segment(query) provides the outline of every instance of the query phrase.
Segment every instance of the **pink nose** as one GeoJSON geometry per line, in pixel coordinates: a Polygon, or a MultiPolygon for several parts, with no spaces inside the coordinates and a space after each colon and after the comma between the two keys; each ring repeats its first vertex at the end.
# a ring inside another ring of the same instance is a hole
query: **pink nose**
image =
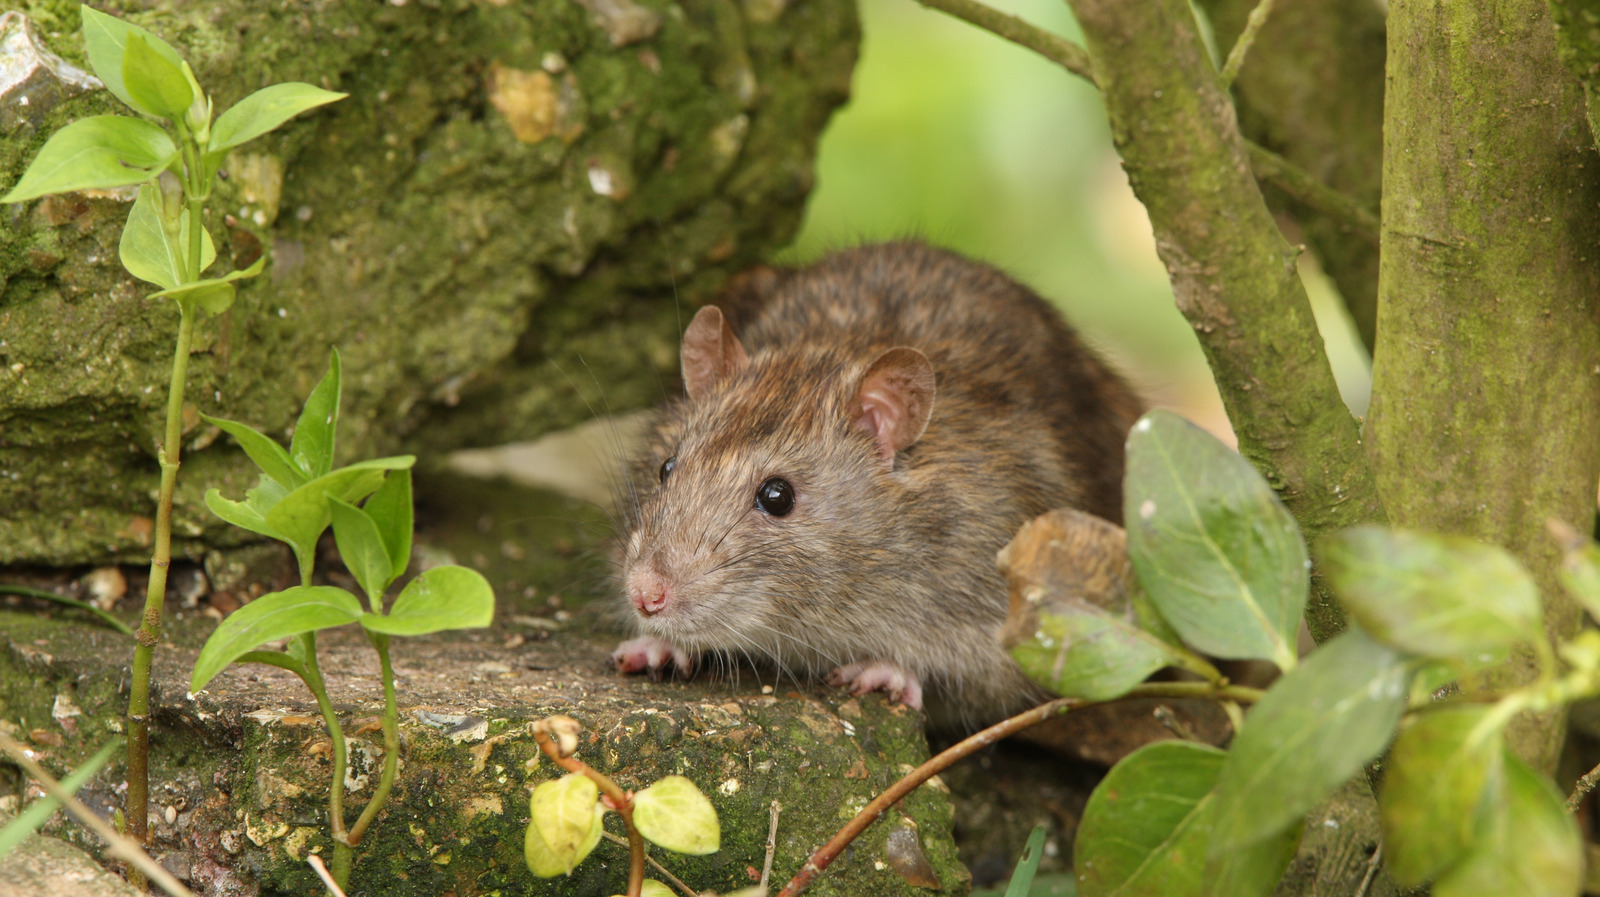
{"type": "Polygon", "coordinates": [[[637,571],[629,578],[628,589],[629,597],[638,611],[645,616],[652,616],[665,608],[670,598],[670,591],[661,578],[646,571],[637,571]]]}

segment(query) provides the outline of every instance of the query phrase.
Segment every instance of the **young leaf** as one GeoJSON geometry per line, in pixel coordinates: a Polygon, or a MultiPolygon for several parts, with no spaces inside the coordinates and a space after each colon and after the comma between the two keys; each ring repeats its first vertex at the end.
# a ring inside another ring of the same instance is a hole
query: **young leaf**
{"type": "Polygon", "coordinates": [[[299,586],[262,596],[232,613],[217,627],[200,651],[188,691],[197,692],[234,660],[266,642],[355,622],[361,615],[361,605],[354,596],[342,589],[324,586],[299,586]]]}
{"type": "Polygon", "coordinates": [[[345,98],[347,94],[328,91],[305,83],[288,82],[271,85],[255,92],[221,114],[212,126],[209,147],[209,154],[223,155],[229,149],[275,129],[291,118],[307,110],[345,98]]]}
{"type": "MultiPolygon", "coordinates": [[[[163,226],[159,190],[154,184],[147,184],[141,187],[120,239],[119,254],[124,267],[137,278],[170,290],[176,288],[187,278],[185,260],[189,244],[190,220],[186,214],[180,217],[178,238],[172,241],[163,226]]],[[[214,262],[216,253],[211,237],[202,226],[202,246],[201,271],[214,262]]]]}
{"type": "Polygon", "coordinates": [[[1396,882],[1406,887],[1420,885],[1454,865],[1473,848],[1492,815],[1500,813],[1504,801],[1502,761],[1505,753],[1501,727],[1479,731],[1491,708],[1480,704],[1433,708],[1414,717],[1402,729],[1386,763],[1379,803],[1387,865],[1396,882]]]}
{"type": "Polygon", "coordinates": [[[598,790],[594,782],[582,774],[572,773],[556,780],[542,783],[535,787],[530,803],[531,818],[525,839],[525,857],[531,872],[541,877],[569,874],[593,849],[600,837],[603,811],[598,802],[598,790]]]}
{"type": "Polygon", "coordinates": [[[1174,413],[1153,410],[1136,424],[1129,438],[1124,502],[1130,554],[1141,584],[1163,616],[1186,642],[1206,653],[1220,657],[1268,659],[1287,670],[1294,666],[1297,629],[1308,591],[1308,561],[1297,525],[1268,485],[1244,458],[1174,413]]]}
{"type": "Polygon", "coordinates": [[[1116,894],[1125,897],[1186,897],[1203,894],[1225,874],[1230,897],[1268,894],[1293,856],[1299,834],[1294,830],[1233,853],[1227,869],[1208,868],[1207,851],[1215,819],[1215,785],[1224,761],[1224,752],[1205,745],[1179,741],[1162,741],[1143,747],[1119,762],[1093,791],[1080,822],[1073,853],[1078,870],[1078,894],[1085,897],[1116,894]]]}
{"type": "Polygon", "coordinates": [[[330,498],[330,507],[336,543],[341,557],[368,597],[370,606],[381,610],[383,594],[393,580],[392,565],[376,523],[363,510],[336,498],[330,498]]]}
{"type": "Polygon", "coordinates": [[[0,201],[14,203],[49,194],[88,189],[102,189],[142,183],[153,179],[177,157],[178,150],[164,130],[154,124],[135,118],[108,115],[85,118],[69,123],[51,136],[15,186],[0,201]]]}
{"type": "Polygon", "coordinates": [[[669,775],[634,795],[634,822],[644,838],[668,850],[689,855],[704,855],[716,852],[720,847],[720,824],[714,807],[701,791],[687,778],[679,775],[669,775]]]}
{"type": "Polygon", "coordinates": [[[1544,638],[1539,590],[1527,571],[1503,549],[1464,537],[1426,534],[1363,525],[1334,535],[1323,543],[1323,564],[1333,589],[1349,612],[1376,639],[1412,654],[1442,659],[1505,648],[1517,642],[1544,638]]]}
{"type": "Polygon", "coordinates": [[[95,10],[85,5],[80,7],[85,47],[91,67],[112,94],[137,111],[155,115],[163,114],[158,110],[145,107],[131,95],[124,81],[124,71],[126,47],[130,36],[137,35],[144,39],[149,49],[176,68],[182,65],[182,59],[174,48],[147,30],[95,10]]]}
{"type": "Polygon", "coordinates": [[[1291,827],[1339,785],[1352,776],[1387,746],[1406,705],[1413,668],[1397,652],[1376,642],[1359,629],[1351,629],[1318,647],[1299,668],[1279,679],[1251,712],[1228,752],[1218,786],[1217,825],[1214,856],[1273,836],[1291,827]]]}
{"type": "Polygon", "coordinates": [[[1489,830],[1469,858],[1434,882],[1433,897],[1483,897],[1487,895],[1516,895],[1520,897],[1570,897],[1580,892],[1583,875],[1583,842],[1574,817],[1564,810],[1562,798],[1548,780],[1512,755],[1505,755],[1505,811],[1491,815],[1489,830]]]}
{"type": "Polygon", "coordinates": [[[411,636],[452,629],[479,628],[489,625],[493,620],[494,598],[492,589],[480,573],[464,567],[448,565],[427,570],[409,582],[397,598],[387,616],[371,613],[362,615],[361,622],[368,631],[400,636],[411,636]]]}
{"type": "Polygon", "coordinates": [[[415,461],[414,456],[398,456],[358,462],[307,482],[287,494],[265,513],[265,523],[299,551],[310,551],[332,520],[328,500],[329,495],[352,503],[363,498],[381,485],[386,471],[409,468],[415,461]]]}
{"type": "Polygon", "coordinates": [[[211,488],[205,494],[205,501],[209,509],[222,520],[240,528],[281,541],[290,541],[286,536],[275,529],[269,524],[260,509],[248,499],[244,503],[223,498],[217,488],[211,488]]]}
{"type": "Polygon", "coordinates": [[[342,384],[341,359],[336,348],[331,351],[328,370],[308,397],[295,426],[290,449],[291,458],[312,479],[329,474],[332,465],[342,384]]]}
{"type": "Polygon", "coordinates": [[[409,565],[413,534],[413,503],[410,470],[401,470],[389,473],[383,484],[367,501],[363,509],[377,526],[391,564],[390,581],[402,575],[409,565]]]}
{"type": "MultiPolygon", "coordinates": [[[[232,271],[222,277],[206,279],[153,293],[149,298],[171,298],[180,305],[191,304],[210,315],[219,315],[231,307],[236,297],[234,281],[256,277],[263,270],[266,259],[263,255],[246,269],[232,271]]],[[[210,260],[203,258],[203,266],[208,266],[214,259],[214,249],[210,260]]],[[[203,239],[206,246],[210,245],[209,233],[205,233],[203,239]]]]}
{"type": "Polygon", "coordinates": [[[278,443],[256,430],[242,423],[213,417],[201,413],[201,418],[206,422],[233,436],[240,446],[263,473],[277,482],[287,490],[295,488],[305,482],[305,478],[301,476],[290,460],[287,452],[278,443]]]}
{"type": "MultiPolygon", "coordinates": [[[[8,822],[0,831],[0,858],[4,858],[14,847],[47,822],[50,817],[60,805],[59,801],[47,794],[35,800],[8,822]]],[[[124,739],[120,736],[115,736],[105,744],[90,758],[60,781],[61,786],[69,793],[76,793],[103,767],[122,745],[124,739]]]]}
{"type": "Polygon", "coordinates": [[[173,63],[154,50],[150,41],[141,34],[133,33],[128,36],[124,49],[122,72],[124,86],[137,107],[151,112],[160,117],[176,120],[186,112],[194,99],[194,95],[180,63],[173,63]]]}
{"type": "Polygon", "coordinates": [[[1012,656],[1028,676],[1057,695],[1106,701],[1124,694],[1155,671],[1176,662],[1167,644],[1129,623],[1092,608],[1062,606],[1057,613],[1040,613],[1033,637],[1009,649],[1012,656]]]}

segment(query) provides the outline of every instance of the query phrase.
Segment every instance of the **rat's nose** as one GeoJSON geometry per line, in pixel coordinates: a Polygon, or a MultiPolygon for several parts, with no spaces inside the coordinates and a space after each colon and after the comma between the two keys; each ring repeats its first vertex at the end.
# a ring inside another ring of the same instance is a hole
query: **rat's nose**
{"type": "Polygon", "coordinates": [[[642,615],[651,616],[663,610],[670,600],[670,591],[663,579],[652,571],[647,569],[641,569],[633,572],[628,581],[627,590],[632,603],[642,615]]]}

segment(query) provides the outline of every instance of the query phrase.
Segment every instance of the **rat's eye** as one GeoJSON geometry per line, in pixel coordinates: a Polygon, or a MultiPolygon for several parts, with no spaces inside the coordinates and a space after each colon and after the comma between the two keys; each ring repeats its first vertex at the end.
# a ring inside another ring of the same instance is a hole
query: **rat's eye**
{"type": "Polygon", "coordinates": [[[790,514],[794,505],[794,495],[792,487],[787,480],[777,477],[773,477],[766,480],[758,489],[756,495],[756,506],[771,516],[780,517],[790,514]]]}
{"type": "Polygon", "coordinates": [[[675,455],[667,459],[662,463],[659,474],[660,480],[663,484],[675,467],[675,455]]]}

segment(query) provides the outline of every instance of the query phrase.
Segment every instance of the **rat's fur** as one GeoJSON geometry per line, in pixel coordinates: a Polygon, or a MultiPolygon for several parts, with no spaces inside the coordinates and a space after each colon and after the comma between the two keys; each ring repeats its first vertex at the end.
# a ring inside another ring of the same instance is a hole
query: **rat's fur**
{"type": "MultiPolygon", "coordinates": [[[[798,673],[819,674],[850,664],[893,664],[922,684],[936,720],[970,723],[992,720],[1036,702],[1042,693],[1025,679],[996,640],[1009,600],[995,557],[1021,524],[1052,508],[1070,506],[1119,522],[1125,436],[1142,409],[1133,391],[1086,347],[1042,298],[993,269],[914,242],[849,249],[797,270],[760,269],[742,277],[718,304],[727,320],[722,344],[699,342],[693,372],[686,333],[685,370],[693,396],[663,408],[631,473],[632,504],[623,535],[623,576],[639,631],[689,654],[739,652],[798,673]],[[930,362],[937,385],[925,433],[896,452],[862,428],[863,375],[878,356],[899,345],[915,348],[930,362]],[[756,488],[776,475],[794,486],[794,510],[778,518],[755,507],[756,488]],[[637,596],[642,588],[657,593],[648,613],[637,596]],[[660,466],[671,456],[676,466],[663,483],[660,466]]],[[[618,653],[622,668],[658,667],[669,656],[660,644],[653,655],[618,653]]],[[[859,688],[885,685],[855,672],[846,674],[859,688]]]]}

